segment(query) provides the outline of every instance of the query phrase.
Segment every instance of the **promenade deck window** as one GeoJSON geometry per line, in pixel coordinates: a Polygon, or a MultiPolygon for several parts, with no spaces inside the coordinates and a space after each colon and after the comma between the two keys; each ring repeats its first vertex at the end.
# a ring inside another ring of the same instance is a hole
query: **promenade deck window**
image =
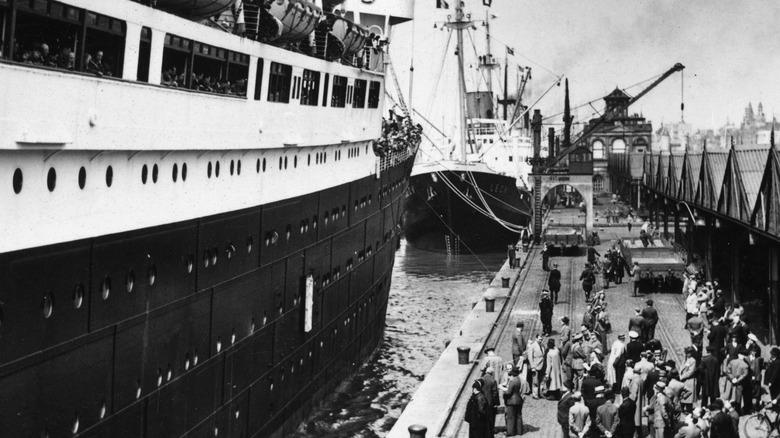
{"type": "Polygon", "coordinates": [[[356,79],[354,84],[353,93],[353,108],[364,108],[365,104],[367,84],[367,80],[356,79]]]}
{"type": "Polygon", "coordinates": [[[347,78],[342,76],[334,75],[333,82],[333,86],[331,98],[331,107],[340,107],[342,108],[346,106],[347,92],[347,78]]]}
{"type": "Polygon", "coordinates": [[[244,97],[246,93],[246,87],[248,72],[249,55],[230,51],[222,48],[176,36],[171,34],[166,34],[163,55],[162,76],[161,83],[166,86],[191,89],[197,91],[244,97]]]}
{"type": "Polygon", "coordinates": [[[34,0],[17,1],[15,9],[10,8],[8,0],[0,0],[0,29],[2,29],[2,58],[33,66],[72,71],[93,73],[104,77],[121,76],[124,57],[126,26],[124,21],[54,1],[34,0]]]}
{"type": "Polygon", "coordinates": [[[378,108],[379,106],[381,86],[380,82],[376,81],[371,81],[369,85],[368,102],[368,108],[378,108]]]}
{"type": "Polygon", "coordinates": [[[276,102],[289,103],[290,97],[290,91],[292,79],[292,67],[288,65],[272,62],[270,66],[269,85],[267,99],[270,102],[276,102]]]}
{"type": "Polygon", "coordinates": [[[303,72],[300,102],[303,105],[316,106],[318,103],[319,92],[320,72],[305,69],[303,72]]]}

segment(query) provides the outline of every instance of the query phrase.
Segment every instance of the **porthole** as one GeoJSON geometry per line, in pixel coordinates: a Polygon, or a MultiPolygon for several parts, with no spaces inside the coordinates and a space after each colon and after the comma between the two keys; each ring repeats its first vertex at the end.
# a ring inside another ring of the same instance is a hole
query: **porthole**
{"type": "Polygon", "coordinates": [[[159,387],[162,385],[163,381],[163,373],[161,368],[158,368],[157,373],[157,387],[159,387]]]}
{"type": "Polygon", "coordinates": [[[101,402],[101,406],[99,412],[99,419],[104,419],[107,411],[107,408],[105,400],[102,400],[101,402]]]}
{"type": "Polygon", "coordinates": [[[291,237],[291,226],[288,224],[286,228],[286,240],[289,241],[291,237]]]}
{"type": "Polygon", "coordinates": [[[106,276],[103,280],[101,284],[101,295],[103,299],[103,300],[107,300],[109,296],[111,288],[111,282],[110,278],[106,276]]]}
{"type": "Polygon", "coordinates": [[[71,431],[73,434],[77,434],[79,430],[80,422],[79,417],[77,412],[75,415],[75,417],[71,427],[71,431]]]}
{"type": "Polygon", "coordinates": [[[15,193],[15,194],[19,194],[21,192],[23,181],[23,174],[21,170],[22,169],[17,168],[14,172],[12,182],[13,189],[15,193]]]}
{"type": "Polygon", "coordinates": [[[225,251],[226,252],[226,256],[228,260],[232,259],[233,255],[234,255],[236,250],[233,244],[232,243],[228,243],[228,244],[225,251]]]}
{"type": "Polygon", "coordinates": [[[42,306],[43,318],[47,319],[52,316],[53,310],[53,298],[48,292],[43,298],[42,302],[42,306]]]}
{"type": "Polygon", "coordinates": [[[132,293],[134,286],[134,272],[133,270],[129,270],[126,275],[126,289],[128,293],[132,293]]]}
{"type": "Polygon", "coordinates": [[[346,215],[346,206],[344,205],[342,205],[341,213],[341,217],[345,217],[346,215]]]}
{"type": "Polygon", "coordinates": [[[222,346],[221,337],[218,337],[216,343],[216,351],[217,353],[221,352],[222,346]]]}
{"type": "Polygon", "coordinates": [[[140,380],[136,380],[136,399],[140,399],[142,391],[141,384],[140,380]]]}
{"type": "Polygon", "coordinates": [[[152,170],[152,179],[153,183],[156,183],[158,178],[158,168],[157,164],[154,164],[152,170]]]}
{"type": "Polygon", "coordinates": [[[279,234],[274,230],[271,235],[271,244],[275,244],[278,242],[279,234]]]}
{"type": "Polygon", "coordinates": [[[237,407],[234,414],[234,415],[236,419],[238,419],[240,415],[240,411],[237,407]]]}
{"type": "Polygon", "coordinates": [[[255,322],[254,318],[252,318],[250,328],[250,334],[254,333],[255,329],[255,322]]]}
{"type": "Polygon", "coordinates": [[[142,167],[141,176],[142,184],[146,184],[148,176],[148,169],[147,165],[144,164],[142,167]]]}
{"type": "Polygon", "coordinates": [[[203,264],[205,268],[208,268],[210,264],[210,252],[211,251],[207,250],[204,252],[203,259],[203,264]]]}
{"type": "Polygon", "coordinates": [[[215,164],[215,177],[219,178],[220,168],[220,163],[218,160],[215,164]]]}
{"type": "Polygon", "coordinates": [[[166,381],[168,381],[169,382],[172,378],[172,370],[170,362],[168,365],[168,368],[166,376],[166,381]]]}
{"type": "Polygon", "coordinates": [[[56,170],[52,167],[51,167],[48,172],[47,177],[47,187],[50,192],[53,192],[56,186],[56,170]]]}
{"type": "Polygon", "coordinates": [[[263,158],[262,167],[262,171],[265,172],[266,170],[266,160],[267,159],[263,158]]]}
{"type": "Polygon", "coordinates": [[[193,366],[197,366],[199,358],[198,354],[198,350],[196,348],[194,352],[193,362],[193,366]]]}
{"type": "Polygon", "coordinates": [[[73,293],[73,299],[74,307],[75,309],[79,309],[83,305],[84,295],[84,290],[83,286],[80,284],[74,288],[73,293]]]}
{"type": "Polygon", "coordinates": [[[307,166],[310,166],[311,162],[311,154],[308,154],[307,161],[307,166]]]}
{"type": "Polygon", "coordinates": [[[288,158],[286,155],[284,158],[284,169],[287,169],[288,163],[288,158]]]}
{"type": "Polygon", "coordinates": [[[312,222],[312,226],[316,231],[318,224],[318,216],[316,215],[314,215],[312,222]]]}
{"type": "Polygon", "coordinates": [[[212,164],[209,160],[207,167],[207,178],[211,178],[212,172],[212,164]]]}
{"type": "Polygon", "coordinates": [[[82,166],[79,171],[78,178],[78,182],[79,188],[83,190],[85,186],[86,182],[86,178],[87,176],[85,168],[82,166]]]}
{"type": "Polygon", "coordinates": [[[303,234],[304,232],[304,221],[301,221],[300,228],[300,234],[303,234]]]}
{"type": "Polygon", "coordinates": [[[235,168],[235,164],[234,160],[231,160],[230,163],[230,175],[232,176],[234,173],[235,168]]]}
{"type": "Polygon", "coordinates": [[[192,272],[194,268],[194,257],[191,253],[189,256],[188,254],[186,268],[188,273],[192,273],[192,272]]]}
{"type": "Polygon", "coordinates": [[[148,277],[149,285],[151,286],[155,284],[156,278],[156,266],[153,264],[151,264],[148,269],[148,277]]]}
{"type": "Polygon", "coordinates": [[[178,164],[174,163],[172,167],[172,180],[173,182],[177,182],[178,176],[178,164]]]}
{"type": "Polygon", "coordinates": [[[183,182],[186,181],[187,175],[187,166],[186,162],[182,164],[181,175],[181,176],[183,182]]]}
{"type": "Polygon", "coordinates": [[[113,170],[112,166],[109,165],[106,170],[105,181],[106,179],[106,185],[107,187],[111,187],[113,180],[113,170]]]}
{"type": "Polygon", "coordinates": [[[294,168],[297,168],[297,154],[294,158],[294,168]]]}
{"type": "Polygon", "coordinates": [[[256,161],[256,173],[259,173],[260,171],[260,161],[259,157],[256,161]]]}
{"type": "Polygon", "coordinates": [[[283,159],[280,155],[279,160],[278,168],[281,170],[282,169],[283,161],[283,159]]]}
{"type": "Polygon", "coordinates": [[[247,253],[251,253],[253,249],[253,236],[252,238],[251,236],[247,238],[246,243],[246,251],[247,253]]]}
{"type": "Polygon", "coordinates": [[[189,370],[190,366],[190,358],[189,353],[186,353],[185,356],[185,360],[184,367],[185,371],[189,370]]]}
{"type": "Polygon", "coordinates": [[[213,248],[211,252],[211,263],[212,265],[216,265],[218,260],[218,252],[217,248],[213,248]]]}
{"type": "Polygon", "coordinates": [[[235,343],[236,339],[236,333],[234,328],[231,335],[231,345],[233,345],[235,343]]]}
{"type": "Polygon", "coordinates": [[[219,434],[219,430],[218,426],[214,426],[214,435],[216,438],[219,434]]]}
{"type": "Polygon", "coordinates": [[[240,175],[241,173],[241,162],[240,158],[237,162],[237,175],[240,175]]]}

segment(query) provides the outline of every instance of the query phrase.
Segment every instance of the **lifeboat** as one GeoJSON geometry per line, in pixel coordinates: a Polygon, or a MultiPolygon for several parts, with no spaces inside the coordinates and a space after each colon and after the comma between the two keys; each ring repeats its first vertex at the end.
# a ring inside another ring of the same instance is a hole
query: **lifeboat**
{"type": "Polygon", "coordinates": [[[353,22],[341,16],[333,14],[328,14],[328,19],[331,23],[331,34],[340,40],[344,45],[344,56],[351,56],[357,54],[363,49],[366,42],[370,36],[370,32],[366,27],[353,22]]]}
{"type": "Polygon", "coordinates": [[[227,10],[230,6],[234,4],[236,0],[157,0],[156,7],[157,8],[181,17],[193,20],[199,20],[218,15],[227,10]]]}
{"type": "Polygon", "coordinates": [[[269,40],[283,42],[292,42],[301,40],[308,37],[315,29],[323,17],[323,13],[322,9],[312,3],[301,0],[273,0],[269,3],[267,12],[281,23],[282,25],[279,35],[269,40]]]}

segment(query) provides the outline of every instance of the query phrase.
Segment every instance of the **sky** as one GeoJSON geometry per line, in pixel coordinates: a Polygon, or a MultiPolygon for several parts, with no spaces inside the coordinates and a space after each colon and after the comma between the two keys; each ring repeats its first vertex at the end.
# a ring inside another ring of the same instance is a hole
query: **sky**
{"type": "MultiPolygon", "coordinates": [[[[684,120],[699,129],[718,128],[728,121],[739,124],[750,101],[755,109],[761,101],[767,116],[780,115],[780,1],[772,0],[656,0],[494,0],[489,12],[497,17],[491,20],[492,50],[495,57],[504,58],[504,44],[514,49],[515,56],[510,56],[510,63],[532,67],[532,82],[524,96],[526,104],[532,102],[561,76],[569,79],[572,107],[604,96],[617,87],[623,89],[660,75],[678,62],[686,66],[683,75],[675,73],[629,108],[630,113],[641,113],[656,126],[681,120],[680,103],[685,102],[684,120]]],[[[443,21],[453,10],[435,10],[436,0],[416,0],[416,15],[413,23],[396,26],[391,37],[391,52],[403,93],[408,94],[409,57],[412,35],[414,40],[414,105],[427,116],[446,124],[440,112],[452,108],[454,101],[444,95],[456,87],[453,50],[452,44],[444,63],[453,72],[439,74],[447,32],[432,28],[434,23],[443,21]]],[[[552,89],[537,105],[545,117],[563,110],[564,86],[552,89]]],[[[583,123],[603,108],[603,100],[577,110],[576,118],[583,123]]],[[[466,46],[484,47],[484,27],[480,26],[466,40],[466,46]]],[[[481,0],[466,0],[466,9],[472,11],[473,17],[485,17],[481,0]]],[[[649,82],[627,90],[630,95],[638,94],[649,82]]]]}

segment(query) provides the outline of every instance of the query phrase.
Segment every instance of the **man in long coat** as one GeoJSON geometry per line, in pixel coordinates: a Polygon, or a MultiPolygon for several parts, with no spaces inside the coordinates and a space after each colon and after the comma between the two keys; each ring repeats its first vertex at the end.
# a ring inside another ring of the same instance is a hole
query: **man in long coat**
{"type": "Polygon", "coordinates": [[[560,279],[561,281],[561,274],[558,268],[558,263],[552,263],[552,269],[549,274],[548,285],[550,289],[553,301],[556,305],[558,302],[559,294],[561,286],[560,279]]]}
{"type": "Polygon", "coordinates": [[[646,323],[644,318],[641,314],[641,310],[637,307],[634,312],[634,315],[629,318],[628,330],[635,332],[639,335],[640,340],[644,341],[641,337],[645,330],[645,325],[646,323]]]}
{"type": "Polygon", "coordinates": [[[770,394],[772,399],[776,399],[780,394],[780,349],[773,347],[770,352],[770,361],[767,366],[764,376],[764,384],[768,386],[770,394]]]}
{"type": "Polygon", "coordinates": [[[727,395],[732,402],[733,406],[741,413],[748,412],[752,406],[751,394],[752,388],[750,385],[750,368],[745,359],[747,351],[743,348],[738,350],[738,356],[731,360],[728,365],[726,370],[727,378],[727,395]]]}
{"type": "Polygon", "coordinates": [[[636,427],[635,417],[637,406],[636,401],[630,397],[630,389],[624,386],[621,390],[623,400],[621,404],[618,408],[618,429],[616,432],[615,436],[621,438],[633,438],[635,433],[636,427]]]}
{"type": "Polygon", "coordinates": [[[699,374],[702,380],[702,401],[702,406],[706,406],[714,400],[720,397],[720,389],[719,382],[721,369],[720,364],[715,352],[715,347],[708,345],[707,350],[708,354],[702,357],[699,367],[699,374]]]}
{"type": "Polygon", "coordinates": [[[659,316],[657,310],[653,306],[654,303],[652,299],[648,299],[646,302],[647,306],[642,310],[641,315],[645,319],[645,324],[644,331],[645,329],[644,338],[645,342],[655,338],[655,329],[657,324],[659,320],[659,316]]]}
{"type": "Polygon", "coordinates": [[[543,331],[543,336],[547,336],[551,335],[552,331],[552,325],[553,309],[554,305],[552,301],[549,296],[549,292],[545,290],[542,293],[542,297],[539,303],[540,315],[540,319],[542,323],[543,331]]]}
{"type": "Polygon", "coordinates": [[[495,372],[492,367],[488,367],[483,377],[482,376],[483,384],[482,391],[487,403],[488,411],[487,411],[489,427],[489,437],[493,437],[493,430],[495,427],[495,420],[498,409],[500,403],[497,383],[494,377],[495,372]]]}
{"type": "MultiPolygon", "coordinates": [[[[572,397],[573,393],[573,386],[571,382],[564,382],[565,391],[558,402],[557,409],[557,420],[562,430],[562,436],[565,438],[569,436],[569,419],[568,417],[570,409],[574,404],[575,402],[572,397]]],[[[507,432],[507,436],[511,436],[508,431],[507,432]]]]}
{"type": "Polygon", "coordinates": [[[524,401],[524,394],[528,391],[527,382],[519,378],[519,372],[517,368],[513,368],[510,372],[510,378],[503,396],[505,405],[505,415],[507,432],[507,436],[517,435],[522,434],[523,430],[522,409],[524,401]]]}
{"type": "Polygon", "coordinates": [[[596,426],[600,432],[600,436],[612,436],[616,431],[619,422],[618,407],[614,404],[615,394],[609,389],[605,394],[606,402],[597,408],[596,421],[596,426]]]}
{"type": "Polygon", "coordinates": [[[476,379],[472,387],[472,394],[467,404],[465,416],[464,420],[469,424],[469,438],[486,438],[490,437],[492,433],[490,429],[488,410],[488,405],[482,390],[484,383],[483,379],[476,379]]]}
{"type": "Polygon", "coordinates": [[[546,355],[546,365],[545,374],[546,376],[548,396],[557,399],[563,387],[563,377],[561,356],[554,339],[548,339],[548,349],[546,355]]]}
{"type": "Polygon", "coordinates": [[[579,392],[575,392],[572,397],[575,403],[569,410],[569,438],[582,438],[587,436],[591,426],[591,421],[588,409],[582,402],[582,396],[579,392]]]}

